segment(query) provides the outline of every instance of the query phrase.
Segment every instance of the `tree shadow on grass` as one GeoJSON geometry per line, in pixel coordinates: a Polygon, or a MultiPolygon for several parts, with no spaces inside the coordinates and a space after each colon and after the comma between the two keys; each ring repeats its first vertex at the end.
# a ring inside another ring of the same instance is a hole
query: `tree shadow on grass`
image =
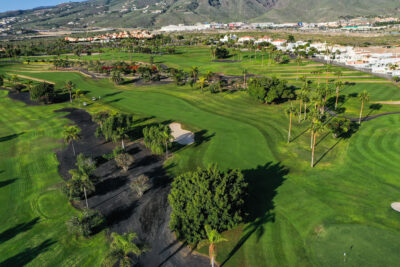
{"type": "Polygon", "coordinates": [[[106,101],[105,104],[109,104],[116,103],[124,99],[122,98],[117,98],[117,99],[106,101]]]}
{"type": "Polygon", "coordinates": [[[124,91],[116,91],[118,92],[108,93],[102,96],[102,98],[105,98],[114,96],[122,93],[124,91]]]}
{"type": "Polygon", "coordinates": [[[0,244],[1,244],[11,239],[21,233],[25,232],[29,230],[39,221],[39,217],[37,217],[28,222],[19,224],[11,228],[0,233],[0,244]]]}
{"type": "Polygon", "coordinates": [[[3,142],[11,140],[19,137],[19,136],[24,134],[24,132],[22,132],[17,134],[13,134],[6,136],[0,137],[0,142],[3,142]]]}
{"type": "Polygon", "coordinates": [[[326,155],[330,152],[341,142],[342,138],[338,139],[336,143],[329,148],[319,159],[315,162],[314,167],[318,165],[326,155]]]}
{"type": "Polygon", "coordinates": [[[215,133],[210,134],[209,135],[207,130],[200,130],[202,131],[195,132],[195,147],[199,146],[204,143],[210,141],[215,135],[215,133]]]}
{"type": "Polygon", "coordinates": [[[0,267],[21,266],[23,266],[29,263],[42,253],[46,252],[52,245],[56,243],[57,242],[50,239],[47,239],[37,246],[32,248],[27,248],[22,252],[16,255],[11,257],[4,261],[0,263],[0,267]]]}
{"type": "Polygon", "coordinates": [[[0,188],[4,187],[15,182],[15,181],[19,179],[17,178],[13,178],[15,179],[9,179],[4,181],[0,181],[0,188]]]}
{"type": "Polygon", "coordinates": [[[246,221],[248,224],[244,229],[242,236],[238,242],[221,265],[222,266],[230,260],[231,258],[253,234],[256,234],[257,242],[263,235],[265,230],[264,225],[268,222],[273,222],[275,218],[273,211],[274,205],[273,200],[277,193],[277,189],[283,184],[285,177],[290,171],[280,164],[280,162],[276,163],[269,162],[262,166],[258,166],[256,169],[246,170],[242,172],[248,184],[248,198],[246,201],[247,214],[246,221]]]}

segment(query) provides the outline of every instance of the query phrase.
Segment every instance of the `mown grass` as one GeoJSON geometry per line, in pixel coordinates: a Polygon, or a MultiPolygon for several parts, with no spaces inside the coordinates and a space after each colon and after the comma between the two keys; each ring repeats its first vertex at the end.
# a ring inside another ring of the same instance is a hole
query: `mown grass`
{"type": "MultiPolygon", "coordinates": [[[[363,123],[360,129],[350,139],[333,139],[329,133],[322,133],[317,139],[316,158],[316,168],[310,169],[310,139],[307,122],[299,123],[294,119],[293,143],[286,144],[288,121],[284,111],[288,103],[281,105],[263,105],[256,103],[243,92],[215,94],[173,85],[136,87],[131,85],[115,86],[108,80],[91,80],[75,73],[20,73],[53,81],[59,86],[66,80],[71,80],[89,96],[101,96],[101,100],[92,104],[87,108],[99,110],[103,107],[150,116],[156,116],[159,121],[178,121],[197,134],[197,144],[176,151],[174,157],[166,164],[171,175],[177,175],[187,170],[217,162],[223,168],[241,168],[248,179],[250,194],[247,202],[249,217],[246,223],[224,234],[229,241],[218,245],[218,261],[226,266],[339,266],[349,264],[353,266],[396,266],[400,258],[397,252],[400,247],[400,215],[390,209],[390,203],[399,199],[400,187],[398,163],[400,155],[396,149],[399,145],[400,115],[390,115],[363,123]]],[[[390,84],[355,84],[342,91],[345,96],[367,89],[373,101],[399,99],[400,95],[398,88],[390,84]]],[[[349,97],[344,104],[351,114],[356,114],[357,99],[349,97]]]]}
{"type": "Polygon", "coordinates": [[[61,118],[62,114],[53,112],[58,106],[41,106],[29,107],[17,101],[13,101],[6,97],[7,91],[0,91],[0,110],[2,114],[0,121],[0,198],[2,204],[0,210],[0,266],[21,266],[25,265],[38,266],[92,266],[99,265],[105,251],[105,236],[102,232],[89,240],[77,239],[67,233],[65,222],[78,212],[68,204],[68,200],[61,192],[60,188],[62,181],[57,169],[58,163],[53,150],[61,148],[61,132],[68,121],[61,118]]]}

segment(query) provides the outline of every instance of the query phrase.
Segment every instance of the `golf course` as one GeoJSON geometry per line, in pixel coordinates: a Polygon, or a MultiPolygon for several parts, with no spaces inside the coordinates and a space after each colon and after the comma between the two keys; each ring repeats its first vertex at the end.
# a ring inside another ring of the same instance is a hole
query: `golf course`
{"type": "MultiPolygon", "coordinates": [[[[57,70],[47,60],[53,57],[22,57],[20,63],[0,62],[0,73],[9,77],[15,75],[21,83],[31,80],[35,84],[45,81],[61,89],[68,80],[85,93],[81,101],[55,103],[48,105],[31,105],[8,97],[9,91],[0,90],[0,198],[3,203],[0,207],[0,266],[100,266],[107,248],[106,229],[88,238],[70,236],[64,223],[77,212],[60,189],[63,181],[59,173],[56,152],[64,148],[62,130],[73,122],[64,117],[69,112],[53,112],[65,108],[83,109],[92,115],[103,109],[133,114],[147,123],[177,122],[195,134],[195,143],[179,148],[163,163],[169,177],[174,178],[186,172],[216,164],[223,170],[240,169],[248,184],[248,200],[245,204],[246,220],[236,227],[221,234],[227,241],[216,244],[218,265],[226,266],[397,266],[400,261],[400,214],[390,209],[391,202],[400,202],[400,113],[400,104],[385,104],[385,101],[400,101],[400,87],[391,81],[334,65],[328,73],[317,74],[326,69],[326,65],[308,60],[298,63],[278,64],[260,54],[245,52],[228,62],[212,61],[208,47],[180,47],[176,55],[154,55],[154,63],[190,71],[192,66],[198,66],[200,74],[210,71],[223,75],[242,77],[246,68],[249,78],[263,76],[288,80],[288,85],[300,88],[303,75],[313,84],[319,83],[323,85],[331,79],[337,79],[335,71],[342,71],[340,79],[344,84],[340,94],[338,115],[358,121],[361,103],[358,96],[366,90],[369,94],[369,103],[365,104],[362,123],[349,136],[334,138],[328,130],[320,132],[316,138],[314,165],[311,169],[310,122],[297,116],[293,117],[290,143],[288,143],[289,116],[285,110],[302,104],[296,99],[270,104],[260,103],[251,98],[246,90],[226,90],[217,94],[202,90],[197,86],[177,86],[174,82],[139,84],[127,82],[117,85],[108,78],[95,79],[78,71],[57,70]]],[[[63,59],[86,61],[133,61],[149,64],[149,54],[127,53],[110,49],[99,55],[85,56],[62,55],[63,59]]],[[[196,251],[207,256],[208,248],[201,248],[196,251]]],[[[6,80],[4,86],[9,88],[11,81],[6,80]]]]}

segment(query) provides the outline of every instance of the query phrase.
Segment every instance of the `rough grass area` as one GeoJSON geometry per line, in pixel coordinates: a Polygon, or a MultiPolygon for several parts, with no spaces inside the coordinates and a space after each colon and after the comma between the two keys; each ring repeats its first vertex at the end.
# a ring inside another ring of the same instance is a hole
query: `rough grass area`
{"type": "MultiPolygon", "coordinates": [[[[218,245],[218,262],[227,266],[340,266],[344,265],[361,266],[396,266],[400,259],[400,215],[390,209],[390,203],[400,199],[399,160],[400,115],[385,116],[363,123],[361,127],[350,139],[333,139],[330,133],[323,133],[317,138],[316,157],[316,168],[310,169],[310,139],[307,122],[298,123],[295,118],[293,128],[293,143],[286,144],[288,121],[284,111],[288,104],[274,105],[261,105],[250,99],[245,92],[214,94],[187,87],[178,87],[172,84],[161,86],[115,86],[108,80],[91,80],[75,73],[29,73],[21,71],[23,75],[54,81],[58,87],[66,80],[72,80],[79,89],[86,91],[88,98],[101,96],[101,101],[89,102],[88,110],[98,110],[105,107],[155,117],[160,121],[175,121],[183,123],[186,128],[196,133],[196,144],[177,150],[174,157],[165,163],[171,176],[201,166],[216,162],[223,168],[241,168],[249,184],[250,196],[247,202],[248,220],[238,227],[223,234],[230,240],[218,245]]],[[[348,116],[357,116],[360,103],[354,95],[366,89],[371,93],[371,101],[400,100],[400,89],[392,84],[368,83],[355,83],[342,92],[344,99],[341,104],[348,116]]],[[[6,108],[16,114],[12,118],[17,128],[4,133],[3,136],[17,134],[27,129],[37,129],[25,125],[28,116],[33,116],[31,109],[7,100],[14,109],[6,108]]],[[[35,121],[44,130],[35,137],[39,140],[49,135],[45,126],[52,123],[61,124],[62,120],[55,120],[48,107],[36,107],[41,111],[35,121]]],[[[169,56],[161,60],[178,64],[196,65],[206,58],[206,51],[199,49],[199,57],[192,56],[193,62],[182,60],[183,55],[169,56]]],[[[239,72],[239,67],[230,68],[234,63],[210,63],[208,58],[209,67],[200,70],[219,69],[232,73],[239,72]]],[[[36,165],[33,170],[43,173],[50,167],[47,160],[38,161],[29,156],[36,165]]],[[[22,143],[17,151],[11,147],[2,150],[7,155],[21,157],[26,148],[22,143]]],[[[40,142],[33,142],[24,134],[6,142],[18,142],[26,139],[26,145],[34,146],[40,142]]],[[[374,114],[395,109],[399,112],[398,105],[383,105],[380,110],[365,110],[374,114]]],[[[78,250],[86,255],[95,258],[100,250],[78,250]]],[[[9,172],[8,166],[22,166],[8,161],[7,157],[3,169],[9,172]]],[[[13,175],[0,174],[5,180],[19,176],[17,172],[13,175]]],[[[67,241],[62,253],[68,253],[70,247],[67,241]]],[[[30,177],[30,169],[23,172],[22,177],[30,177]]],[[[296,74],[296,65],[287,68],[296,74]]],[[[54,159],[49,149],[44,155],[54,159]]],[[[60,132],[50,132],[50,136],[59,136],[60,132]]],[[[16,205],[22,205],[26,198],[22,201],[14,201],[16,205]]],[[[37,194],[43,186],[32,190],[37,194]]],[[[56,222],[50,229],[59,229],[56,222]]],[[[8,187],[16,185],[21,181],[17,180],[8,187]]],[[[25,222],[36,217],[31,214],[25,222]]],[[[53,179],[58,176],[44,173],[53,179]]],[[[373,82],[377,78],[366,77],[373,82]]],[[[67,254],[56,258],[68,258],[67,254]]],[[[1,71],[10,71],[4,67],[1,71]]],[[[29,149],[32,154],[36,149],[29,149]]],[[[63,231],[56,231],[59,236],[63,231]]]]}

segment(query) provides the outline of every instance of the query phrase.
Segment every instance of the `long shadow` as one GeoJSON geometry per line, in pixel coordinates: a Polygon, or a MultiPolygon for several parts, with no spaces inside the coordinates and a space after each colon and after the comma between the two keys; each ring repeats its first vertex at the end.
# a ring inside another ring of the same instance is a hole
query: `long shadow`
{"type": "Polygon", "coordinates": [[[0,263],[0,267],[21,266],[23,266],[29,263],[42,253],[46,252],[52,245],[56,243],[57,242],[50,239],[47,239],[37,246],[32,248],[27,248],[22,252],[16,255],[11,257],[0,263]]]}
{"type": "Polygon", "coordinates": [[[323,136],[321,136],[323,137],[319,139],[318,142],[317,141],[315,145],[318,146],[325,138],[326,140],[326,138],[330,133],[329,132],[327,133],[323,136]]]}
{"type": "Polygon", "coordinates": [[[13,178],[15,179],[9,179],[4,181],[0,181],[0,188],[4,187],[15,182],[15,181],[19,179],[17,178],[13,178]]]}
{"type": "Polygon", "coordinates": [[[111,227],[112,226],[118,224],[123,221],[128,219],[133,213],[135,209],[138,205],[138,201],[136,200],[127,206],[119,207],[112,211],[110,214],[106,215],[106,217],[107,225],[111,227]]]}
{"type": "Polygon", "coordinates": [[[27,231],[33,228],[34,225],[39,221],[39,217],[37,217],[28,222],[19,224],[15,226],[0,233],[0,244],[5,242],[11,239],[19,234],[27,231]]]}
{"type": "Polygon", "coordinates": [[[106,101],[105,104],[110,104],[118,102],[124,99],[122,98],[117,98],[117,99],[106,101]]]}
{"type": "Polygon", "coordinates": [[[282,185],[289,170],[280,164],[280,162],[276,163],[268,162],[263,166],[259,166],[255,169],[247,170],[243,171],[243,175],[248,183],[248,198],[246,202],[246,205],[248,213],[246,220],[249,224],[244,228],[244,233],[238,242],[221,265],[222,266],[231,259],[231,258],[254,233],[256,236],[258,241],[263,235],[265,230],[264,227],[265,223],[274,221],[275,217],[273,212],[274,204],[273,200],[277,193],[277,188],[282,185]]]}
{"type": "Polygon", "coordinates": [[[306,128],[305,130],[292,139],[291,140],[292,143],[294,141],[306,133],[309,129],[310,128],[306,128]]]}
{"type": "Polygon", "coordinates": [[[320,161],[322,161],[323,158],[330,152],[339,144],[342,139],[341,137],[337,142],[324,153],[319,159],[315,162],[314,167],[317,166],[320,161]]]}
{"type": "Polygon", "coordinates": [[[162,266],[164,264],[171,258],[175,255],[187,245],[186,241],[185,243],[182,243],[177,249],[177,250],[172,253],[164,260],[158,265],[158,267],[162,266]]]}
{"type": "Polygon", "coordinates": [[[195,147],[196,147],[202,144],[211,140],[215,135],[215,133],[211,134],[206,134],[209,132],[206,130],[200,130],[202,131],[195,132],[195,147]]]}
{"type": "Polygon", "coordinates": [[[111,97],[122,93],[124,91],[118,91],[116,92],[110,93],[103,95],[103,98],[111,97]]]}
{"type": "Polygon", "coordinates": [[[126,177],[120,177],[116,178],[109,178],[104,180],[97,184],[96,185],[96,190],[95,194],[98,195],[103,195],[117,190],[126,185],[129,181],[130,180],[126,177]]]}
{"type": "Polygon", "coordinates": [[[22,132],[17,134],[13,134],[6,136],[0,137],[0,142],[3,142],[11,140],[16,138],[24,134],[24,132],[22,132]]]}

